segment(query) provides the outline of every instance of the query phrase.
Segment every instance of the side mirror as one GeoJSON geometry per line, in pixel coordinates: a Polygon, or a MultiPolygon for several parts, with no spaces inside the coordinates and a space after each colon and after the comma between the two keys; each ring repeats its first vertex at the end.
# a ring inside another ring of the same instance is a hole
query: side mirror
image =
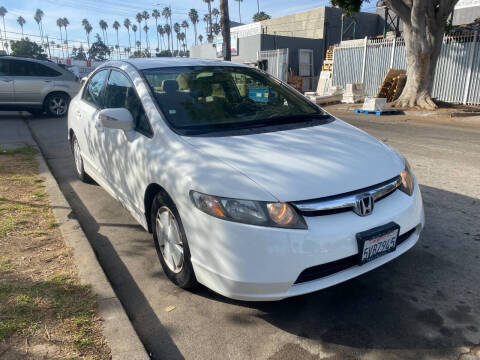
{"type": "Polygon", "coordinates": [[[88,79],[86,76],[84,78],[83,76],[80,80],[80,85],[83,86],[86,82],[88,79]]]}
{"type": "Polygon", "coordinates": [[[104,128],[117,129],[122,130],[126,132],[134,129],[134,120],[129,110],[125,108],[112,108],[101,110],[98,114],[98,118],[99,122],[104,128]]]}

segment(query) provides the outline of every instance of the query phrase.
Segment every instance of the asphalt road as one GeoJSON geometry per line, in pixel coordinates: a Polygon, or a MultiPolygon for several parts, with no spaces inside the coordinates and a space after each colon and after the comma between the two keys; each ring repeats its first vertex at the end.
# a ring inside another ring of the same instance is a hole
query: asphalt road
{"type": "Polygon", "coordinates": [[[115,290],[145,346],[154,359],[371,359],[456,359],[480,341],[480,122],[464,120],[450,121],[430,117],[414,120],[398,117],[359,116],[333,109],[346,120],[394,146],[407,156],[420,182],[424,198],[427,223],[421,240],[411,251],[387,265],[361,277],[319,292],[278,302],[262,303],[247,303],[228,300],[202,287],[192,292],[181,290],[167,280],[158,261],[151,235],[142,230],[122,206],[98,186],[79,182],[74,176],[70,151],[66,141],[66,123],[64,119],[26,118],[55,176],[81,224],[115,290]],[[171,311],[165,311],[170,306],[176,307],[171,311]]]}

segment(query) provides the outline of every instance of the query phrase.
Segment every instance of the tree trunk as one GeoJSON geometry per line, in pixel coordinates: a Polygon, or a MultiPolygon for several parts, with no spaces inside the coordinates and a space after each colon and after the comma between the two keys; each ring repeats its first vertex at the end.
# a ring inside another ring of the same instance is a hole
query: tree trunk
{"type": "Polygon", "coordinates": [[[396,107],[411,107],[418,106],[425,109],[435,109],[437,106],[431,97],[436,66],[439,54],[441,49],[444,33],[443,29],[434,34],[429,34],[428,38],[425,34],[419,34],[418,29],[412,28],[408,26],[404,26],[404,32],[407,66],[407,81],[403,91],[396,103],[396,107]]]}
{"type": "Polygon", "coordinates": [[[225,49],[225,54],[224,59],[227,61],[231,61],[231,47],[230,26],[228,0],[220,0],[220,12],[221,16],[220,17],[221,27],[223,39],[223,45],[225,49]]]}
{"type": "Polygon", "coordinates": [[[395,105],[399,107],[411,107],[418,106],[425,109],[434,109],[438,107],[431,97],[436,66],[441,49],[446,23],[449,16],[458,0],[444,0],[437,2],[429,0],[385,0],[386,5],[394,11],[402,19],[407,63],[407,81],[401,95],[395,105]]]}

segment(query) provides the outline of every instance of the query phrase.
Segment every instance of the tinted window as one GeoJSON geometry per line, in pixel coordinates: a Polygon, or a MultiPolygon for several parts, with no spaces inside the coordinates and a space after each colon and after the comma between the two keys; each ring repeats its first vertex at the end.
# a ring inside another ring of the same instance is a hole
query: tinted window
{"type": "Polygon", "coordinates": [[[117,71],[111,71],[107,85],[105,90],[104,105],[105,108],[125,108],[129,110],[134,118],[136,130],[146,135],[151,135],[151,129],[143,107],[139,98],[134,88],[128,78],[123,74],[117,71]]]}
{"type": "Polygon", "coordinates": [[[39,76],[52,77],[59,76],[62,74],[61,73],[49,67],[42,64],[36,63],[31,63],[31,68],[30,66],[29,72],[31,76],[39,76]]]}
{"type": "Polygon", "coordinates": [[[102,89],[103,90],[108,72],[108,70],[103,70],[93,75],[89,82],[85,88],[82,98],[87,102],[98,108],[102,108],[103,104],[102,93],[103,95],[102,89]]]}
{"type": "Polygon", "coordinates": [[[9,66],[9,62],[5,60],[0,59],[0,76],[8,76],[10,75],[9,66]]]}
{"type": "Polygon", "coordinates": [[[42,64],[31,61],[17,60],[4,60],[5,64],[5,70],[8,70],[8,74],[12,76],[16,76],[49,77],[60,76],[61,73],[49,67],[42,64]]]}
{"type": "Polygon", "coordinates": [[[324,113],[317,107],[298,94],[274,79],[255,69],[240,67],[185,67],[152,69],[144,70],[143,73],[155,96],[156,100],[172,127],[185,134],[196,134],[234,129],[256,128],[289,123],[311,122],[313,119],[330,118],[328,114],[324,113]]]}

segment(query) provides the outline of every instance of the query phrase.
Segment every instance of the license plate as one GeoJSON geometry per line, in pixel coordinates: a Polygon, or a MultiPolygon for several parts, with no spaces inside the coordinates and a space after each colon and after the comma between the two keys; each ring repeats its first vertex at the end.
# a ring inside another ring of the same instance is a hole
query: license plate
{"type": "Polygon", "coordinates": [[[396,243],[400,228],[398,224],[391,222],[391,223],[375,228],[356,234],[359,252],[359,264],[362,265],[377,258],[395,250],[396,248],[396,243]]]}

